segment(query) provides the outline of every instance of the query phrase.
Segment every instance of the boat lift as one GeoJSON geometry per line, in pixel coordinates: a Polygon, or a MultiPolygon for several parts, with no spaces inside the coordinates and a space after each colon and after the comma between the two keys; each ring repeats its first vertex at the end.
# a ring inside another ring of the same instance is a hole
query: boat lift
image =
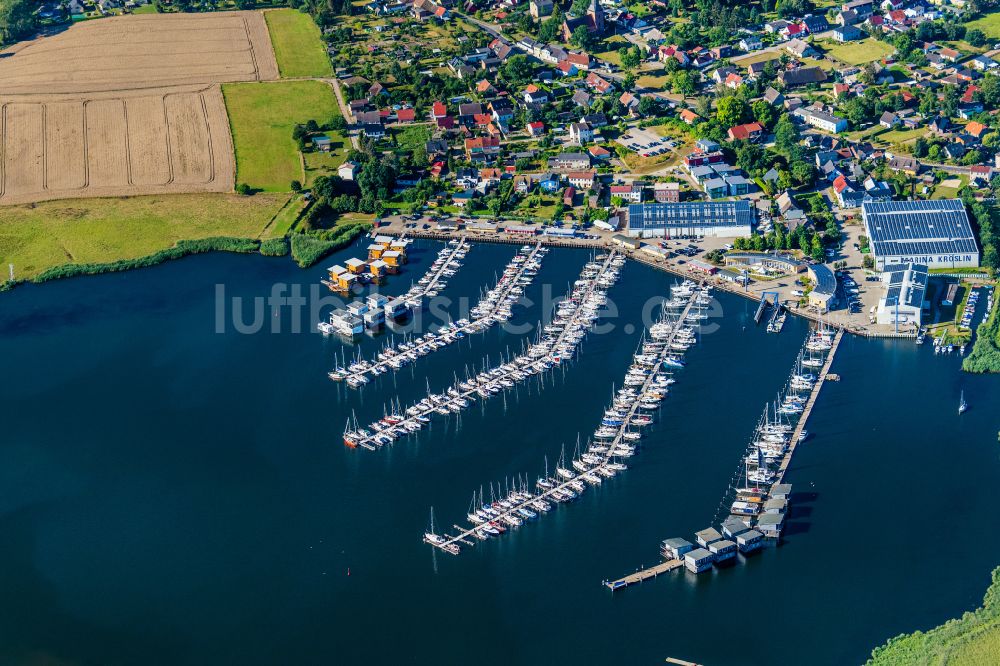
{"type": "Polygon", "coordinates": [[[754,317],[756,325],[760,323],[763,314],[765,310],[770,304],[768,300],[768,296],[773,296],[773,305],[778,306],[780,297],[779,292],[773,291],[766,291],[762,293],[762,297],[754,317]]]}

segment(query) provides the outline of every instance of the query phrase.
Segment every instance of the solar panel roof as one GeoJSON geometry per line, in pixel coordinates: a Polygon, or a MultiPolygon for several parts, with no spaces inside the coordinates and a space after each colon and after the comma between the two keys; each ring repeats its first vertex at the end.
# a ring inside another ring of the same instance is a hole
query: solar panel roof
{"type": "Polygon", "coordinates": [[[973,253],[978,251],[974,235],[963,202],[958,199],[929,201],[881,201],[863,202],[862,207],[863,218],[875,255],[921,255],[963,253],[973,253]]]}

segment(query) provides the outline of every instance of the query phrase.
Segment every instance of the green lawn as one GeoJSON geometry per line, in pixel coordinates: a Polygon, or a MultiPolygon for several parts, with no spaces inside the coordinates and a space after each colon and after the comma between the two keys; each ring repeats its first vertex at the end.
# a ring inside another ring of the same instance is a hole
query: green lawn
{"type": "Polygon", "coordinates": [[[778,51],[767,51],[742,58],[736,58],[732,59],[732,64],[740,68],[745,68],[752,64],[760,62],[765,62],[771,60],[778,60],[782,53],[778,51]]]}
{"type": "Polygon", "coordinates": [[[269,222],[289,198],[282,194],[260,194],[244,197],[233,194],[204,193],[98,199],[70,199],[1,208],[4,224],[0,225],[0,265],[14,264],[16,278],[30,278],[49,268],[69,263],[101,263],[141,257],[172,247],[178,240],[194,240],[217,236],[227,236],[252,238],[281,236],[274,228],[267,229],[269,222]]]}
{"type": "Polygon", "coordinates": [[[411,125],[396,129],[391,130],[400,151],[405,152],[412,153],[419,148],[423,149],[427,141],[431,139],[432,132],[429,126],[423,125],[411,125]]]}
{"type": "Polygon", "coordinates": [[[893,53],[893,47],[876,39],[869,38],[862,40],[854,41],[841,44],[830,40],[824,40],[820,45],[829,57],[850,65],[861,65],[878,60],[893,53]]]}
{"type": "Polygon", "coordinates": [[[963,666],[985,666],[996,663],[997,656],[1000,652],[1000,569],[993,571],[992,584],[986,594],[983,607],[928,631],[899,636],[873,651],[871,659],[867,662],[867,666],[930,666],[934,665],[963,666]]]}
{"type": "Polygon", "coordinates": [[[876,139],[879,141],[890,144],[904,143],[915,139],[922,136],[926,136],[927,132],[927,128],[916,128],[914,129],[897,129],[886,131],[870,138],[876,139]]]}
{"type": "Polygon", "coordinates": [[[965,24],[966,29],[980,29],[988,38],[995,39],[1000,38],[1000,12],[988,14],[978,19],[965,24]]]}
{"type": "MultiPolygon", "coordinates": [[[[336,175],[338,167],[346,160],[347,152],[352,148],[349,141],[341,138],[339,147],[328,152],[309,152],[304,154],[305,172],[304,186],[310,187],[318,177],[336,175]]],[[[327,133],[336,144],[338,141],[336,133],[327,133]]]]}
{"type": "Polygon", "coordinates": [[[247,183],[252,187],[266,191],[288,192],[292,180],[305,180],[297,146],[292,137],[294,125],[314,120],[321,124],[340,114],[334,94],[327,83],[317,81],[283,81],[285,82],[225,84],[223,90],[232,130],[237,164],[237,183],[247,183]]]}
{"type": "Polygon", "coordinates": [[[293,9],[278,9],[264,12],[281,77],[299,77],[328,76],[332,75],[332,67],[322,42],[319,28],[309,15],[293,9]]]}

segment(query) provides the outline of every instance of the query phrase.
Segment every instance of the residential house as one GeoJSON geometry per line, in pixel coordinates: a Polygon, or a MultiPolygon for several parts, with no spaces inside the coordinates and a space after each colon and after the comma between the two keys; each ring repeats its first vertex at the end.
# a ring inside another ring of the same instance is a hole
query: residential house
{"type": "Polygon", "coordinates": [[[814,34],[827,31],[830,27],[826,19],[823,15],[807,15],[803,17],[802,22],[809,34],[814,34]]]}
{"type": "MultiPolygon", "coordinates": [[[[523,96],[525,102],[531,104],[541,104],[549,101],[549,93],[533,84],[529,84],[525,89],[523,96]]],[[[498,122],[501,119],[497,118],[498,122]]]]}
{"type": "Polygon", "coordinates": [[[679,118],[689,125],[692,125],[699,120],[699,116],[695,113],[689,109],[682,109],[679,113],[679,118]]]}
{"type": "Polygon", "coordinates": [[[898,125],[900,121],[896,114],[888,111],[886,111],[880,116],[879,125],[885,128],[891,129],[898,125]]]}
{"type": "Polygon", "coordinates": [[[741,140],[756,141],[760,139],[764,134],[764,128],[760,123],[756,122],[739,125],[729,128],[727,133],[731,141],[741,140]]]}
{"type": "Polygon", "coordinates": [[[763,99],[773,106],[781,106],[784,101],[784,96],[772,87],[769,86],[764,92],[763,99]]]}
{"type": "Polygon", "coordinates": [[[801,58],[815,56],[817,52],[808,43],[800,39],[791,39],[784,45],[784,49],[796,57],[801,58]]]}
{"type": "Polygon", "coordinates": [[[604,94],[608,92],[612,89],[612,84],[598,75],[597,73],[590,72],[585,79],[585,84],[599,94],[604,94]]]}
{"type": "Polygon", "coordinates": [[[680,185],[676,182],[658,182],[654,184],[654,198],[657,203],[678,203],[680,200],[680,185]]]}
{"type": "Polygon", "coordinates": [[[827,75],[820,67],[800,67],[795,69],[780,72],[778,76],[779,80],[787,87],[796,87],[802,85],[821,83],[827,80],[827,75]]]}
{"type": "Polygon", "coordinates": [[[578,90],[573,94],[572,99],[573,103],[580,107],[585,108],[589,107],[591,100],[591,95],[583,90],[578,90]]]}
{"type": "Polygon", "coordinates": [[[571,172],[566,175],[566,179],[571,185],[579,190],[584,191],[591,189],[593,187],[595,179],[595,172],[591,170],[592,171],[585,171],[571,172]]]}
{"type": "Polygon", "coordinates": [[[471,161],[486,161],[494,159],[499,155],[501,151],[499,139],[495,137],[478,137],[465,140],[465,149],[467,157],[471,161]]]}
{"type": "Polygon", "coordinates": [[[620,197],[626,204],[631,203],[642,203],[643,187],[635,182],[631,184],[610,185],[609,192],[611,197],[620,197]]]}
{"type": "Polygon", "coordinates": [[[749,52],[758,50],[763,47],[763,43],[759,36],[755,34],[750,34],[741,39],[738,45],[743,51],[749,52]]]}
{"type": "Polygon", "coordinates": [[[496,121],[502,125],[509,123],[514,118],[514,108],[511,102],[503,97],[490,102],[489,107],[491,113],[496,121]]]}
{"type": "Polygon", "coordinates": [[[834,29],[833,34],[833,39],[838,42],[842,43],[857,40],[862,38],[863,34],[858,28],[852,25],[846,25],[834,29]]]}
{"type": "Polygon", "coordinates": [[[540,121],[536,121],[528,123],[527,128],[529,135],[533,137],[537,137],[543,135],[545,130],[544,127],[544,123],[540,121]]]}
{"type": "Polygon", "coordinates": [[[570,141],[582,146],[594,140],[594,133],[590,125],[585,122],[579,122],[575,123],[571,123],[569,127],[569,135],[570,141]]]}
{"type": "Polygon", "coordinates": [[[588,155],[584,153],[561,153],[549,159],[549,166],[556,169],[565,170],[584,170],[590,167],[590,159],[588,155]]]}
{"type": "Polygon", "coordinates": [[[530,0],[529,5],[529,13],[535,20],[551,15],[553,10],[553,4],[551,0],[530,0]]]}

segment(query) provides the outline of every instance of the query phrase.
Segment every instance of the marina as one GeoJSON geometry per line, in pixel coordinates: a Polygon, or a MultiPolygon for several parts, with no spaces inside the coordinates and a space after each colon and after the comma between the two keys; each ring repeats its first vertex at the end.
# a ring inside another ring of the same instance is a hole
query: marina
{"type": "MultiPolygon", "coordinates": [[[[379,329],[388,321],[397,321],[422,308],[424,298],[436,296],[447,283],[447,279],[455,275],[470,248],[465,237],[453,240],[443,247],[427,272],[405,294],[391,299],[376,292],[370,295],[364,300],[356,300],[344,307],[333,309],[327,321],[317,323],[317,329],[325,335],[338,335],[349,341],[367,329],[379,329]]],[[[321,281],[335,291],[343,291],[331,282],[340,276],[340,286],[348,294],[354,283],[353,279],[343,282],[353,274],[336,264],[328,269],[330,280],[321,281]]]]}
{"type": "MultiPolygon", "coordinates": [[[[686,365],[627,472],[525,525],[453,556],[420,541],[432,505],[442,533],[464,520],[473,490],[524,471],[543,473],[543,453],[554,470],[562,441],[571,459],[577,432],[595,430],[614,386],[620,386],[647,326],[640,314],[652,295],[664,294],[677,277],[630,260],[610,294],[620,313],[612,334],[591,333],[573,362],[476,407],[375,455],[330,445],[353,410],[367,423],[381,414],[386,396],[330,382],[315,361],[341,354],[339,338],[290,333],[287,308],[281,334],[214,333],[215,283],[247,303],[277,282],[316,284],[328,265],[359,254],[355,246],[304,272],[283,259],[211,253],[136,271],[19,287],[7,295],[0,317],[3,375],[20,378],[1,389],[7,408],[2,563],[22,605],[5,622],[11,648],[64,650],[79,661],[109,664],[281,663],[442,660],[441,651],[425,640],[442,626],[452,627],[448,654],[474,655],[479,664],[662,663],[668,654],[707,664],[836,666],[862,663],[885,638],[947,621],[978,605],[999,549],[990,492],[1000,475],[994,406],[1000,398],[995,377],[961,376],[926,344],[844,335],[833,364],[842,381],[825,383],[784,480],[795,490],[780,547],[695,576],[672,571],[613,595],[598,582],[659,562],[658,544],[669,535],[693,536],[709,523],[762,409],[785,383],[807,333],[804,318],[790,315],[780,336],[752,324],[757,302],[719,290],[701,341],[685,354],[686,365]],[[772,599],[778,594],[799,611],[782,616],[781,640],[720,641],[717,618],[732,617],[737,600],[772,599]],[[378,648],[352,638],[370,631],[370,618],[389,612],[413,618],[400,625],[398,639],[378,648]],[[844,558],[845,538],[899,557],[866,559],[867,578],[844,558]],[[941,544],[971,541],[981,547],[951,549],[949,567],[941,567],[941,544]],[[855,618],[833,639],[824,628],[844,615],[855,618]],[[957,433],[946,453],[931,431],[957,433]],[[553,623],[552,598],[574,619],[553,623]],[[934,493],[901,492],[917,483],[934,483],[934,493]],[[158,601],[154,617],[137,612],[150,598],[158,601]],[[934,539],[916,539],[929,522],[939,530],[934,539]],[[483,651],[501,632],[504,649],[483,651]],[[971,408],[957,416],[961,388],[971,408]],[[119,554],[107,560],[94,543],[119,554]],[[101,428],[81,425],[97,414],[101,428]],[[130,658],[108,660],[111,649],[130,658]],[[859,488],[866,518],[859,521],[859,488]]],[[[384,384],[406,405],[422,397],[426,378],[437,391],[463,373],[467,344],[461,350],[429,355],[410,373],[397,373],[384,384]]],[[[445,294],[473,298],[521,245],[476,244],[445,294]]],[[[591,251],[553,247],[535,283],[572,284],[591,251]]],[[[519,338],[496,327],[475,342],[478,355],[496,362],[505,348],[519,349],[519,338]]],[[[420,239],[411,250],[433,260],[442,244],[420,239]]],[[[532,322],[545,317],[538,302],[514,315],[532,322]]],[[[356,344],[367,359],[382,341],[363,336],[356,344]]],[[[385,287],[389,296],[410,286],[395,277],[385,287]]]]}
{"type": "Polygon", "coordinates": [[[575,351],[598,316],[607,299],[606,292],[617,280],[625,259],[613,251],[597,260],[587,263],[572,291],[557,307],[557,315],[546,327],[545,335],[521,354],[493,368],[485,369],[475,376],[459,381],[439,395],[429,391],[427,396],[404,411],[398,408],[366,428],[359,428],[356,422],[348,422],[342,438],[346,446],[374,450],[405,435],[416,433],[429,424],[435,415],[447,416],[469,407],[477,398],[486,399],[573,358],[575,351]]]}
{"type": "Polygon", "coordinates": [[[663,302],[660,320],[648,328],[648,335],[634,355],[621,389],[616,392],[611,403],[583,453],[577,448],[570,466],[566,465],[564,450],[552,476],[547,467],[531,491],[525,481],[497,496],[491,486],[489,503],[485,503],[481,490],[479,497],[474,496],[467,517],[472,526],[465,528],[456,525],[457,534],[437,534],[432,526],[423,536],[424,542],[451,554],[458,554],[463,546],[498,536],[552,510],[554,505],[574,501],[591,486],[597,486],[627,469],[625,461],[637,452],[644,428],[654,423],[654,416],[675,380],[667,369],[684,368],[683,353],[697,342],[697,335],[690,323],[699,324],[703,315],[702,308],[710,303],[709,289],[688,281],[672,288],[672,298],[663,302]]]}
{"type": "Polygon", "coordinates": [[[797,446],[809,437],[805,427],[844,334],[843,328],[834,331],[821,327],[808,336],[798,356],[782,397],[766,407],[712,522],[721,528],[710,527],[696,533],[696,544],[679,537],[668,538],[660,544],[664,562],[617,579],[604,581],[604,585],[613,591],[683,567],[696,574],[736,561],[737,554],[748,555],[760,549],[767,539],[779,539],[793,489],[784,479],[797,446]],[[818,374],[810,373],[807,369],[819,365],[818,374]]]}
{"type": "MultiPolygon", "coordinates": [[[[479,302],[471,311],[472,320],[463,318],[446,324],[434,331],[426,333],[414,339],[405,340],[395,345],[388,345],[371,360],[358,359],[349,364],[340,364],[327,374],[332,381],[342,381],[352,388],[362,388],[373,377],[398,370],[424,356],[458,341],[473,333],[481,333],[497,323],[508,321],[513,315],[513,306],[523,295],[525,286],[531,283],[541,264],[541,259],[548,250],[539,243],[534,246],[523,246],[506,267],[496,285],[482,296],[479,302]]],[[[428,281],[429,288],[408,299],[408,303],[413,303],[419,307],[421,297],[436,295],[440,277],[435,273],[428,281]]],[[[451,260],[446,260],[442,266],[447,267],[451,260]]],[[[442,274],[447,268],[438,268],[442,274]]],[[[464,246],[458,245],[457,252],[464,246]]]]}

